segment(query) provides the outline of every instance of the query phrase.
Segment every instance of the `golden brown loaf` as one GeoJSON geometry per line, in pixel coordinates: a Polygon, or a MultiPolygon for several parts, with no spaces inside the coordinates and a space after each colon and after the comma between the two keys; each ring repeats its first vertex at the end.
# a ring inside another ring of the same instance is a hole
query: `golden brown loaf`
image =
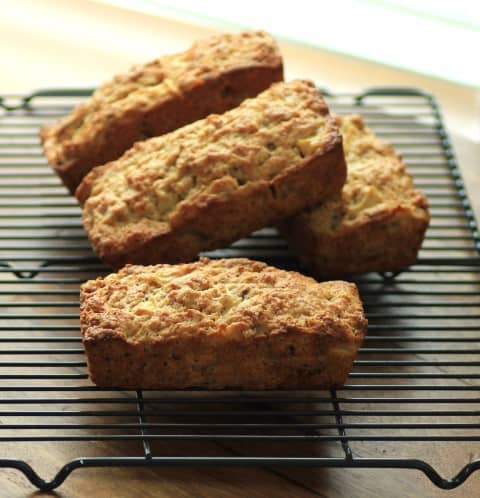
{"type": "Polygon", "coordinates": [[[142,66],[135,66],[127,73],[117,76],[100,87],[89,100],[79,106],[68,116],[56,124],[44,127],[41,132],[45,153],[49,162],[72,193],[86,173],[95,166],[117,158],[136,141],[163,134],[213,113],[220,113],[237,105],[246,98],[254,96],[269,87],[271,83],[283,79],[282,59],[275,41],[264,32],[245,32],[238,34],[222,34],[197,42],[188,50],[182,53],[164,56],[142,66]]]}
{"type": "Polygon", "coordinates": [[[179,265],[127,266],[118,273],[87,282],[81,288],[81,324],[90,377],[97,385],[109,387],[173,389],[191,387],[218,388],[232,387],[254,389],[281,388],[327,388],[344,383],[363,338],[367,324],[355,285],[339,281],[319,284],[312,279],[297,273],[284,271],[248,259],[210,260],[203,258],[197,262],[179,265]]]}
{"type": "Polygon", "coordinates": [[[415,261],[429,222],[428,202],[425,196],[413,188],[412,177],[407,173],[400,157],[389,144],[384,143],[366,126],[359,115],[335,117],[342,133],[345,154],[348,168],[348,179],[341,193],[334,196],[313,209],[305,211],[280,228],[287,235],[290,247],[313,274],[320,277],[341,276],[371,272],[397,271],[415,261]]]}
{"type": "Polygon", "coordinates": [[[138,143],[118,160],[96,168],[83,180],[76,193],[83,207],[83,222],[97,254],[115,268],[128,263],[150,263],[191,261],[202,251],[223,247],[255,230],[295,214],[341,188],[345,180],[346,172],[341,140],[336,122],[330,116],[325,102],[313,83],[305,81],[275,84],[255,98],[244,101],[240,106],[221,115],[212,115],[168,134],[138,143]]]}

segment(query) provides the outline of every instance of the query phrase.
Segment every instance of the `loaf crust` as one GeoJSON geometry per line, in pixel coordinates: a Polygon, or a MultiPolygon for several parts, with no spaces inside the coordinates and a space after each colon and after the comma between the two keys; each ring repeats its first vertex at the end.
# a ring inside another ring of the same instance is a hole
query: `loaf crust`
{"type": "Polygon", "coordinates": [[[145,65],[133,67],[129,72],[115,77],[100,87],[89,100],[79,106],[57,124],[46,126],[40,131],[46,157],[72,194],[83,177],[95,166],[116,159],[136,141],[166,133],[213,113],[221,113],[237,105],[246,98],[255,96],[275,82],[283,79],[283,63],[276,42],[264,32],[245,32],[238,34],[224,34],[198,41],[188,51],[161,57],[145,65]]]}
{"type": "Polygon", "coordinates": [[[214,260],[203,258],[197,262],[179,265],[127,266],[116,274],[86,282],[81,288],[81,327],[90,376],[93,382],[104,387],[174,389],[197,387],[216,389],[231,387],[250,389],[292,388],[326,388],[343,385],[364,336],[367,324],[355,284],[338,281],[319,284],[312,279],[295,272],[284,271],[248,259],[214,260]]]}
{"type": "Polygon", "coordinates": [[[150,264],[162,262],[174,263],[194,260],[201,251],[220,248],[258,229],[281,220],[317,203],[326,196],[340,190],[345,180],[346,170],[341,140],[336,122],[329,114],[327,105],[313,83],[306,81],[295,81],[288,83],[277,83],[255,98],[244,101],[240,106],[221,115],[212,115],[168,134],[138,143],[118,160],[96,168],[84,178],[76,193],[83,208],[83,222],[97,255],[115,268],[128,263],[150,264]]]}
{"type": "Polygon", "coordinates": [[[402,159],[389,144],[382,142],[365,124],[359,115],[336,117],[342,135],[348,170],[348,177],[341,193],[333,196],[312,209],[305,211],[282,225],[280,229],[287,237],[289,246],[313,275],[322,278],[339,277],[372,272],[394,272],[415,262],[420,247],[430,219],[427,198],[413,187],[412,178],[405,169],[402,159]]]}

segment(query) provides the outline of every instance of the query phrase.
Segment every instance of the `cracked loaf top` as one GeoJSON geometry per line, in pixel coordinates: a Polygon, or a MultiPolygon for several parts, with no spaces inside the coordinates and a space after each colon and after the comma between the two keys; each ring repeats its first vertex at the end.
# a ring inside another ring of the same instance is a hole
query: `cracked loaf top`
{"type": "Polygon", "coordinates": [[[134,253],[154,239],[158,242],[157,249],[171,234],[189,230],[189,240],[173,251],[181,251],[190,243],[193,247],[184,254],[192,259],[202,250],[220,247],[261,227],[293,214],[320,200],[322,196],[339,190],[345,181],[345,166],[338,127],[320,93],[312,82],[298,80],[287,83],[276,83],[255,98],[246,100],[238,107],[221,115],[213,115],[165,135],[137,143],[118,160],[96,168],[84,180],[77,190],[77,196],[83,207],[83,221],[98,255],[108,261],[115,260],[115,255],[130,254],[133,259],[119,258],[114,266],[128,262],[172,262],[171,258],[154,260],[151,250],[147,259],[136,258],[134,253]]]}
{"type": "Polygon", "coordinates": [[[134,66],[128,72],[117,76],[100,86],[91,97],[58,123],[44,127],[41,132],[42,138],[46,145],[45,149],[50,163],[60,168],[69,165],[70,160],[75,158],[79,146],[86,142],[108,141],[108,123],[130,111],[147,110],[151,107],[188,91],[207,78],[212,79],[229,70],[246,66],[264,65],[281,66],[281,56],[274,40],[266,33],[259,31],[253,31],[237,34],[221,34],[202,40],[196,41],[190,49],[179,53],[162,56],[146,64],[134,66]]]}
{"type": "Polygon", "coordinates": [[[321,204],[310,212],[302,213],[301,218],[292,222],[307,223],[312,230],[324,233],[334,233],[356,227],[375,219],[376,216],[389,210],[396,210],[400,206],[409,211],[412,217],[424,220],[428,225],[428,202],[425,196],[413,187],[413,179],[407,171],[401,158],[391,145],[379,139],[366,125],[362,117],[358,115],[348,115],[346,116],[334,116],[343,138],[343,144],[348,170],[347,180],[341,192],[321,204]]]}
{"type": "Polygon", "coordinates": [[[84,340],[98,340],[116,337],[131,343],[152,343],[164,340],[175,340],[186,336],[209,335],[218,339],[249,338],[290,332],[323,334],[341,347],[356,349],[363,338],[366,328],[362,305],[355,285],[340,281],[320,283],[299,273],[281,270],[256,261],[245,259],[202,260],[182,265],[127,266],[117,273],[85,283],[81,289],[81,321],[84,340]]]}

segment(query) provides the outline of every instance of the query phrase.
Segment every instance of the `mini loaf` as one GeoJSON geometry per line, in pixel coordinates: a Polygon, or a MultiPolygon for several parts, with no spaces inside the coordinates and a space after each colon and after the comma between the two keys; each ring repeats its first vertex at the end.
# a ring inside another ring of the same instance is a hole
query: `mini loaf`
{"type": "Polygon", "coordinates": [[[313,83],[305,81],[275,84],[256,98],[244,101],[240,106],[221,115],[212,115],[168,134],[138,143],[118,160],[95,168],[83,181],[75,193],[83,207],[83,222],[97,254],[113,267],[120,267],[127,263],[149,264],[163,262],[173,263],[194,260],[201,251],[220,248],[265,226],[275,223],[321,201],[324,197],[340,190],[345,180],[346,170],[341,140],[335,120],[330,116],[325,102],[313,83]]]}
{"type": "Polygon", "coordinates": [[[348,178],[342,192],[295,217],[280,228],[287,237],[290,247],[308,269],[318,277],[344,276],[372,272],[395,272],[415,261],[429,222],[428,202],[425,196],[413,188],[412,177],[407,173],[400,157],[389,144],[382,142],[364,123],[359,115],[335,117],[342,133],[348,169],[348,178]]]}
{"type": "Polygon", "coordinates": [[[177,265],[127,266],[118,273],[86,282],[81,289],[81,327],[91,380],[101,387],[172,389],[195,387],[218,389],[230,387],[249,389],[295,388],[328,388],[341,385],[345,382],[365,333],[367,323],[355,284],[340,281],[321,283],[295,272],[284,271],[248,259],[212,260],[203,258],[197,262],[177,265]]]}
{"type": "Polygon", "coordinates": [[[56,124],[44,127],[41,132],[45,155],[72,194],[83,177],[95,166],[116,159],[136,141],[166,133],[213,113],[220,113],[237,105],[246,98],[254,96],[269,87],[271,83],[283,79],[282,59],[275,41],[268,35],[262,32],[246,32],[238,34],[222,34],[197,42],[186,52],[161,57],[144,65],[134,67],[125,74],[117,76],[100,87],[89,100],[74,109],[71,114],[56,124]]]}

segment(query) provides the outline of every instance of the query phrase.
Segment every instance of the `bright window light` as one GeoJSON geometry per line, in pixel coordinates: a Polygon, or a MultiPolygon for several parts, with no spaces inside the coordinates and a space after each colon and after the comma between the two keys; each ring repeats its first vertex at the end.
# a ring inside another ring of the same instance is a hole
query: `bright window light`
{"type": "Polygon", "coordinates": [[[279,37],[340,53],[475,87],[480,87],[480,64],[475,63],[477,50],[480,45],[480,6],[470,0],[443,1],[425,0],[338,0],[334,2],[317,0],[297,0],[290,2],[247,0],[236,2],[216,0],[101,0],[104,2],[136,10],[219,27],[226,29],[259,28],[266,30],[279,37]]]}

